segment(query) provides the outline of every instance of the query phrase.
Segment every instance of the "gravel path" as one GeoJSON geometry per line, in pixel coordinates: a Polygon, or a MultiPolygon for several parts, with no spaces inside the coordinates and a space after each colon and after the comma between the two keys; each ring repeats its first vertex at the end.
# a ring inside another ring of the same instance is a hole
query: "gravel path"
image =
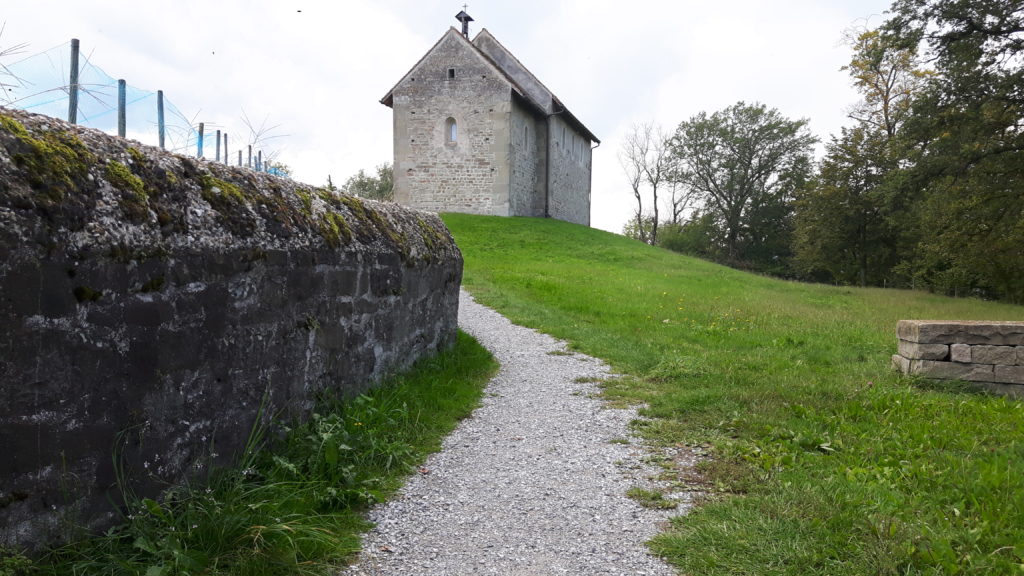
{"type": "Polygon", "coordinates": [[[597,359],[566,351],[565,343],[511,323],[505,317],[477,303],[465,291],[461,294],[459,326],[492,352],[503,367],[488,386],[481,406],[447,438],[441,451],[433,455],[394,500],[374,509],[369,518],[378,525],[364,538],[364,550],[357,564],[343,572],[348,575],[567,574],[672,575],[670,567],[648,553],[643,543],[657,532],[659,523],[682,510],[647,510],[624,495],[631,486],[645,485],[656,470],[640,462],[644,452],[629,439],[628,423],[636,417],[635,411],[604,408],[592,395],[598,387],[576,379],[608,377],[608,368],[597,359]]]}

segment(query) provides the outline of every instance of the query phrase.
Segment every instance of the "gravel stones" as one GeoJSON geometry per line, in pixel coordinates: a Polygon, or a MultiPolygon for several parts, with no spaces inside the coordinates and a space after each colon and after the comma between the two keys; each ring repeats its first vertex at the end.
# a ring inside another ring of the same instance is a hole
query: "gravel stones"
{"type": "Polygon", "coordinates": [[[594,395],[597,385],[577,380],[608,378],[608,368],[597,359],[566,351],[565,343],[513,324],[497,313],[478,304],[465,292],[461,294],[459,326],[479,340],[501,363],[502,369],[488,386],[482,405],[447,438],[441,451],[431,456],[395,499],[374,509],[369,518],[378,525],[366,537],[359,561],[344,573],[351,575],[429,574],[434,575],[479,574],[672,574],[670,567],[648,553],[643,543],[657,532],[657,524],[682,510],[647,510],[624,495],[631,486],[646,485],[658,470],[642,463],[644,451],[632,442],[623,443],[636,411],[606,408],[594,395]]]}

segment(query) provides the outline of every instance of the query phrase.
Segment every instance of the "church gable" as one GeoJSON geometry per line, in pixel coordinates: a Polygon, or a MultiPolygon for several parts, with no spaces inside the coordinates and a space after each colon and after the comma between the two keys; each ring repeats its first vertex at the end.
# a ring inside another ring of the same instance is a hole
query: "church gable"
{"type": "Polygon", "coordinates": [[[463,23],[463,34],[451,28],[380,101],[393,109],[394,131],[394,179],[395,201],[405,205],[436,212],[451,211],[483,214],[551,217],[589,225],[591,175],[590,146],[598,140],[513,56],[484,29],[471,44],[466,24],[473,19],[463,12],[456,17],[463,23]]]}
{"type": "Polygon", "coordinates": [[[505,76],[453,28],[407,73],[382,101],[394,109],[395,151],[395,198],[400,203],[432,211],[454,210],[474,213],[508,215],[509,170],[507,165],[508,133],[512,86],[505,76]]]}
{"type": "Polygon", "coordinates": [[[506,90],[510,89],[511,85],[503,71],[498,68],[482,54],[465,38],[452,27],[402,78],[380,101],[387,106],[393,106],[395,93],[411,89],[416,90],[423,90],[422,85],[426,84],[435,89],[463,88],[467,82],[472,83],[478,79],[485,82],[489,79],[506,90]]]}

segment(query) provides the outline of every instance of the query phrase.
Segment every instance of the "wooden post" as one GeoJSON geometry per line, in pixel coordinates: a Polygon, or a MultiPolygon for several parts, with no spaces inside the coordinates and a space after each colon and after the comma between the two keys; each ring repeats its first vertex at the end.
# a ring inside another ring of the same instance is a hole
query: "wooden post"
{"type": "Polygon", "coordinates": [[[199,125],[198,135],[197,150],[197,158],[203,158],[203,150],[204,128],[204,123],[200,122],[199,125]]]}
{"type": "Polygon", "coordinates": [[[71,46],[70,79],[69,86],[69,99],[68,122],[75,124],[77,123],[78,93],[79,77],[79,58],[80,44],[78,39],[71,39],[71,46]]]}
{"type": "Polygon", "coordinates": [[[257,171],[263,171],[263,169],[262,150],[260,150],[259,152],[258,150],[257,163],[257,171]]]}
{"type": "Polygon", "coordinates": [[[221,131],[218,129],[216,132],[216,136],[217,140],[216,145],[216,161],[220,163],[221,157],[221,131]]]}
{"type": "Polygon", "coordinates": [[[157,95],[158,132],[159,146],[163,150],[165,147],[165,129],[164,106],[164,96],[162,90],[158,90],[157,95]]]}
{"type": "Polygon", "coordinates": [[[239,150],[238,153],[238,167],[241,167],[242,165],[242,157],[243,153],[242,150],[239,150]]]}
{"type": "Polygon", "coordinates": [[[123,79],[118,79],[118,110],[117,114],[118,124],[118,136],[122,138],[126,138],[126,81],[123,79]]]}
{"type": "Polygon", "coordinates": [[[248,151],[247,162],[246,166],[251,169],[252,167],[252,149],[251,145],[248,145],[248,151]]]}
{"type": "Polygon", "coordinates": [[[224,133],[223,137],[224,143],[224,162],[225,164],[229,164],[228,152],[228,134],[224,133]]]}

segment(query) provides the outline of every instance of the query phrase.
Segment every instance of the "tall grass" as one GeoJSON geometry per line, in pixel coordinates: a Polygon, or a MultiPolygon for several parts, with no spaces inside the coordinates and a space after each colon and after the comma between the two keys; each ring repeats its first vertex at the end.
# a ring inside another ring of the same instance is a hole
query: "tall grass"
{"type": "Polygon", "coordinates": [[[0,574],[107,575],[165,576],[194,574],[291,575],[330,573],[359,550],[361,533],[370,527],[362,515],[369,505],[387,499],[428,453],[438,450],[442,438],[477,405],[485,383],[498,367],[488,352],[468,336],[460,333],[455,349],[419,363],[408,373],[353,399],[324,397],[309,420],[284,426],[280,438],[268,438],[257,429],[237,467],[219,472],[208,483],[177,486],[159,500],[135,499],[123,524],[110,530],[106,534],[57,549],[31,564],[18,555],[0,559],[0,574]]]}
{"type": "Polygon", "coordinates": [[[466,258],[465,283],[478,299],[521,323],[570,341],[575,349],[603,358],[628,375],[605,388],[609,399],[644,403],[649,422],[640,430],[654,444],[701,446],[713,456],[700,465],[711,494],[705,505],[678,519],[650,545],[686,574],[1009,574],[1024,571],[1024,407],[1019,401],[977,393],[962,387],[901,378],[889,370],[899,318],[1024,320],[1024,308],[974,300],[945,298],[918,292],[808,285],[751,275],[651,247],[619,236],[551,220],[444,215],[466,258]]]}

